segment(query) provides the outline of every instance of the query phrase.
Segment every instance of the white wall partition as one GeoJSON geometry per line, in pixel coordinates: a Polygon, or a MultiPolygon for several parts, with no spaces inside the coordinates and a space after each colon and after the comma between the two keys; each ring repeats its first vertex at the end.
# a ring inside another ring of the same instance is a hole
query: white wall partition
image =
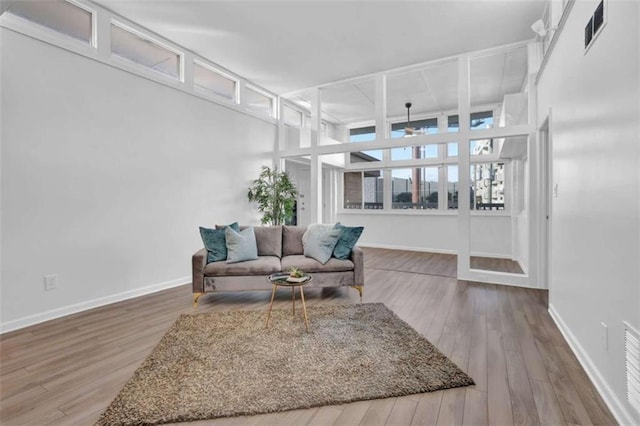
{"type": "MultiPolygon", "coordinates": [[[[357,213],[350,212],[337,214],[337,220],[345,225],[354,226],[364,226],[365,230],[358,243],[363,246],[443,253],[456,254],[458,250],[458,218],[455,214],[443,215],[437,215],[390,213],[357,213]]],[[[509,216],[471,216],[472,233],[469,237],[471,241],[471,255],[485,257],[510,258],[511,252],[511,228],[509,216]]]]}
{"type": "Polygon", "coordinates": [[[197,227],[237,221],[258,224],[258,215],[247,202],[246,190],[262,164],[271,164],[276,134],[275,124],[251,116],[6,29],[1,29],[2,73],[1,145],[2,223],[1,322],[4,331],[107,303],[191,281],[190,255],[202,246],[197,227]],[[58,274],[59,288],[45,292],[44,275],[58,274]]]}
{"type": "Polygon", "coordinates": [[[584,367],[620,424],[640,424],[640,414],[628,401],[626,395],[624,328],[623,320],[640,329],[640,206],[638,202],[640,193],[640,86],[640,39],[637,34],[640,23],[640,6],[638,2],[606,1],[606,25],[586,53],[583,40],[584,28],[600,1],[586,0],[574,3],[553,43],[538,82],[538,125],[543,125],[549,115],[549,136],[552,140],[554,198],[552,204],[552,254],[550,293],[550,311],[584,367]]]}

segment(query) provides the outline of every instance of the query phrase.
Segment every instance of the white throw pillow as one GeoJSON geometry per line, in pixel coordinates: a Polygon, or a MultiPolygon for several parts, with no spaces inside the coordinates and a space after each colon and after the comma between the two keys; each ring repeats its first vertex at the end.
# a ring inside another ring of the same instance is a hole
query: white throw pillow
{"type": "Polygon", "coordinates": [[[225,235],[227,250],[227,259],[226,263],[235,263],[250,260],[255,260],[258,258],[256,241],[254,229],[253,227],[248,227],[238,232],[229,227],[225,227],[225,235]]]}
{"type": "Polygon", "coordinates": [[[307,229],[303,235],[302,239],[305,256],[312,258],[323,264],[327,263],[331,257],[334,249],[341,234],[340,230],[334,229],[334,225],[316,224],[311,224],[307,229]]]}

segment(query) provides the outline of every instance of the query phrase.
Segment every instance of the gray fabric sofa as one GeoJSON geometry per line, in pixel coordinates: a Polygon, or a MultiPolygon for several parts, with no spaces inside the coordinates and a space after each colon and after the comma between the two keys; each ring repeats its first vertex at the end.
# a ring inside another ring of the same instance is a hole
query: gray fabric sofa
{"type": "Polygon", "coordinates": [[[198,299],[205,293],[224,291],[271,290],[271,285],[267,277],[275,272],[287,271],[293,266],[313,276],[313,281],[306,287],[334,287],[351,286],[359,292],[361,301],[364,283],[363,252],[358,246],[353,248],[350,259],[342,260],[333,257],[324,265],[314,259],[305,257],[302,240],[306,227],[292,226],[254,226],[259,259],[229,264],[224,261],[207,263],[207,252],[205,248],[198,250],[192,257],[192,281],[194,308],[197,308],[198,299]]]}

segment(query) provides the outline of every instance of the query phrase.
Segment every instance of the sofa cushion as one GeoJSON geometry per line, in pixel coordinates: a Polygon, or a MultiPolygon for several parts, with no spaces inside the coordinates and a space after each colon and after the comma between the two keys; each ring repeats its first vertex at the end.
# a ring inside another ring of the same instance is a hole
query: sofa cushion
{"type": "Polygon", "coordinates": [[[254,227],[258,253],[259,256],[273,256],[282,257],[282,236],[283,232],[281,224],[277,226],[258,226],[254,227]]]}
{"type": "Polygon", "coordinates": [[[256,259],[237,263],[227,263],[224,261],[215,262],[207,264],[204,269],[205,276],[234,276],[257,275],[269,275],[281,271],[281,263],[279,258],[275,256],[261,256],[256,259]]]}
{"type": "Polygon", "coordinates": [[[304,251],[305,256],[313,258],[323,264],[325,264],[331,258],[338,239],[340,236],[340,230],[334,229],[334,225],[312,224],[307,229],[302,238],[304,251]]]}
{"type": "Polygon", "coordinates": [[[363,231],[364,227],[351,227],[345,226],[337,222],[334,228],[340,230],[340,236],[333,252],[333,256],[339,259],[348,259],[350,256],[353,248],[361,235],[363,231]]]}
{"type": "Polygon", "coordinates": [[[252,226],[238,232],[229,227],[225,228],[225,235],[227,246],[227,250],[228,254],[227,259],[227,263],[234,263],[257,259],[258,255],[255,234],[252,226]]]}
{"type": "Polygon", "coordinates": [[[302,255],[290,255],[282,258],[282,270],[286,271],[293,267],[297,268],[307,273],[328,272],[342,272],[354,270],[354,263],[350,260],[343,260],[332,258],[324,265],[316,260],[302,255]]]}
{"type": "Polygon", "coordinates": [[[283,243],[282,256],[295,255],[302,255],[304,252],[302,241],[302,237],[306,231],[306,227],[296,226],[288,226],[286,224],[283,228],[283,243]]]}
{"type": "MultiPolygon", "coordinates": [[[[211,229],[200,227],[199,229],[203,243],[208,252],[207,259],[207,263],[223,260],[227,260],[227,254],[226,239],[224,230],[227,226],[225,226],[216,225],[216,229],[211,229]]],[[[239,228],[237,222],[227,225],[237,231],[239,228]]]]}

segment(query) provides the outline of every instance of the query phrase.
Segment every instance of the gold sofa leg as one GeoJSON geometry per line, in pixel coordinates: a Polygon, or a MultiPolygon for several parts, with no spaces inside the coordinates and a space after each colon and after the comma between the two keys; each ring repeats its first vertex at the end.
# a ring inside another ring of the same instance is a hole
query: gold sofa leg
{"type": "Polygon", "coordinates": [[[359,292],[360,297],[360,301],[362,304],[363,287],[364,286],[352,286],[352,288],[353,288],[359,292]]]}
{"type": "Polygon", "coordinates": [[[196,309],[197,309],[198,305],[198,301],[201,296],[205,294],[201,292],[195,292],[197,293],[193,293],[193,308],[196,309]]]}

